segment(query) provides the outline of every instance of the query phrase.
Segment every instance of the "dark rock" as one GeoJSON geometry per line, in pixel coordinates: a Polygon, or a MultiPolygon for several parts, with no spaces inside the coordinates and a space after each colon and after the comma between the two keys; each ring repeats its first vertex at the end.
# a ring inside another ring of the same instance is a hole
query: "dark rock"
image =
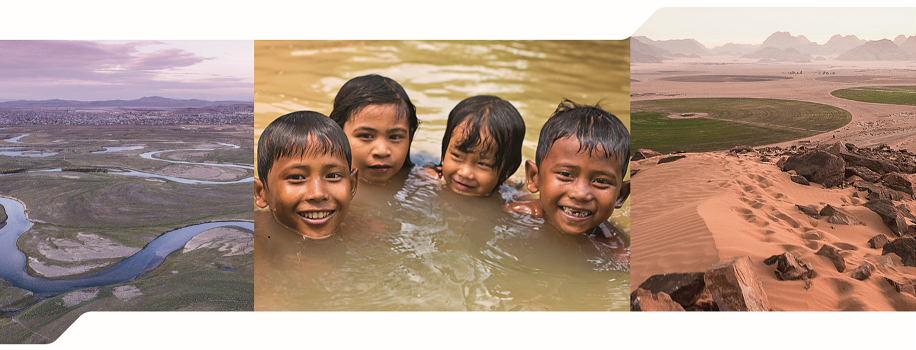
{"type": "Polygon", "coordinates": [[[884,245],[882,249],[882,255],[893,253],[900,257],[904,266],[916,267],[916,238],[912,237],[902,237],[894,240],[884,245]]]}
{"type": "Polygon", "coordinates": [[[910,162],[901,162],[897,164],[900,169],[901,172],[904,173],[908,174],[912,174],[916,173],[916,163],[910,162]]]}
{"type": "Polygon", "coordinates": [[[853,153],[843,152],[840,156],[851,166],[862,166],[881,174],[884,174],[892,172],[898,172],[899,168],[889,161],[877,159],[853,153]]]}
{"type": "Polygon", "coordinates": [[[811,205],[805,206],[807,205],[796,205],[797,208],[805,214],[815,219],[819,219],[820,215],[818,211],[815,206],[811,205]]]}
{"type": "Polygon", "coordinates": [[[870,277],[872,273],[875,269],[874,265],[868,262],[864,262],[852,273],[851,277],[857,280],[861,281],[866,279],[870,277]]]}
{"type": "Polygon", "coordinates": [[[914,193],[916,193],[916,187],[910,177],[902,174],[896,173],[889,173],[881,179],[882,184],[891,189],[909,194],[911,198],[916,199],[916,197],[914,197],[914,193]]]}
{"type": "Polygon", "coordinates": [[[754,150],[751,146],[745,145],[734,146],[730,151],[730,153],[743,153],[754,152],[754,150]]]}
{"type": "Polygon", "coordinates": [[[787,252],[785,253],[772,256],[763,261],[767,265],[773,265],[775,262],[778,266],[774,272],[777,278],[781,280],[788,280],[809,279],[815,277],[815,272],[809,264],[794,256],[792,253],[787,252]]]}
{"type": "Polygon", "coordinates": [[[854,144],[850,143],[845,143],[846,148],[850,151],[854,152],[858,149],[854,144]]]}
{"type": "Polygon", "coordinates": [[[881,179],[881,175],[865,167],[858,166],[845,167],[845,176],[847,177],[854,176],[852,175],[858,176],[862,179],[871,183],[875,183],[881,179]]]}
{"type": "Polygon", "coordinates": [[[889,240],[886,235],[880,234],[873,237],[867,242],[871,248],[876,249],[881,249],[883,248],[885,244],[889,242],[889,240]]]}
{"type": "Polygon", "coordinates": [[[870,200],[863,205],[869,209],[878,214],[881,218],[883,222],[892,232],[898,236],[902,236],[907,234],[910,228],[908,226],[905,219],[909,213],[894,206],[892,202],[884,199],[874,200],[870,200]]]}
{"type": "Polygon", "coordinates": [[[631,311],[685,311],[681,305],[671,299],[666,293],[662,292],[655,293],[639,288],[631,294],[631,311]]]}
{"type": "Polygon", "coordinates": [[[845,163],[843,159],[832,154],[822,151],[815,150],[806,153],[790,156],[784,164],[783,171],[795,170],[798,175],[805,176],[809,181],[821,184],[825,187],[832,187],[841,184],[844,178],[845,163]]]}
{"type": "Polygon", "coordinates": [[[838,208],[828,204],[820,212],[820,216],[828,216],[827,222],[834,224],[851,225],[861,225],[861,222],[854,216],[850,213],[840,208],[838,208]]]}
{"type": "Polygon", "coordinates": [[[770,307],[768,299],[749,257],[743,256],[725,260],[711,266],[704,275],[704,281],[714,301],[721,311],[769,311],[770,307]]]}
{"type": "Polygon", "coordinates": [[[662,154],[658,152],[648,149],[637,149],[631,160],[638,160],[651,158],[659,156],[663,155],[662,154]]]}
{"type": "Polygon", "coordinates": [[[815,254],[820,255],[825,257],[833,263],[836,268],[838,272],[844,272],[846,267],[845,258],[832,246],[824,244],[815,254]]]}
{"type": "Polygon", "coordinates": [[[895,288],[898,293],[904,293],[912,295],[916,298],[916,279],[904,277],[900,277],[892,278],[885,276],[885,280],[895,288]]]}
{"type": "Polygon", "coordinates": [[[657,164],[661,164],[675,161],[681,159],[686,158],[686,156],[684,155],[677,155],[675,156],[670,156],[660,159],[657,163],[657,164]]]}
{"type": "Polygon", "coordinates": [[[695,303],[705,286],[703,272],[697,272],[695,273],[674,273],[650,276],[647,280],[640,284],[638,288],[647,290],[653,293],[663,292],[668,295],[675,301],[685,308],[695,303]]]}
{"type": "Polygon", "coordinates": [[[807,186],[811,184],[809,182],[804,176],[798,175],[790,175],[790,180],[796,183],[807,186]]]}

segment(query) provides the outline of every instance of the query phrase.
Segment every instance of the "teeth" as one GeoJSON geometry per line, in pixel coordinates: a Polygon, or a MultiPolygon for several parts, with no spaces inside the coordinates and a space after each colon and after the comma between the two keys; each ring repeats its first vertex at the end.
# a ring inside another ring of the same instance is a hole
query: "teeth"
{"type": "Polygon", "coordinates": [[[309,219],[322,219],[326,217],[332,213],[332,211],[322,211],[320,212],[308,212],[300,214],[302,216],[309,219]]]}
{"type": "Polygon", "coordinates": [[[585,210],[580,211],[571,209],[572,208],[565,207],[561,207],[561,210],[565,213],[573,216],[580,217],[587,217],[593,214],[589,211],[585,210]]]}

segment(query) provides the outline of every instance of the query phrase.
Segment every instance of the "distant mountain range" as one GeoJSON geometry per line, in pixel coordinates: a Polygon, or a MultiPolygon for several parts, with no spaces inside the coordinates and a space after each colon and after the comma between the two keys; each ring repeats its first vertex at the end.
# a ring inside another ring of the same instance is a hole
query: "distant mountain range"
{"type": "Polygon", "coordinates": [[[166,98],[157,96],[153,96],[132,100],[83,101],[65,100],[56,99],[36,101],[22,100],[4,102],[0,102],[0,108],[103,108],[107,107],[134,108],[176,108],[199,107],[209,107],[213,106],[242,104],[253,105],[252,101],[209,101],[193,99],[187,100],[166,98]]]}
{"type": "Polygon", "coordinates": [[[899,35],[893,41],[886,39],[874,41],[861,40],[854,35],[835,35],[822,45],[812,42],[802,35],[793,36],[788,32],[775,32],[760,44],[738,44],[730,43],[709,49],[694,39],[664,40],[656,41],[643,36],[631,37],[631,63],[651,63],[679,57],[698,57],[714,55],[723,55],[740,56],[748,58],[757,58],[768,61],[794,61],[799,62],[811,60],[813,56],[836,56],[837,60],[860,61],[916,61],[916,36],[899,35]]]}

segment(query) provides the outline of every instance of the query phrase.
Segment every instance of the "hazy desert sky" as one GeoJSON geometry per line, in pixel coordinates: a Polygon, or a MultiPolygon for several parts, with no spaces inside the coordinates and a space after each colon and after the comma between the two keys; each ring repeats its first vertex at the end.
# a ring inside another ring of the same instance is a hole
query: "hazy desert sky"
{"type": "Polygon", "coordinates": [[[776,31],[789,32],[794,36],[803,35],[811,41],[821,44],[826,43],[834,34],[847,35],[855,35],[860,39],[871,40],[892,39],[901,34],[908,36],[916,35],[916,8],[910,8],[664,8],[657,11],[636,30],[635,36],[645,36],[654,40],[686,39],[691,38],[710,48],[728,43],[747,44],[759,44],[776,31]]]}
{"type": "Polygon", "coordinates": [[[251,101],[253,88],[253,41],[55,41],[0,41],[0,100],[42,100],[46,99],[89,100],[135,99],[147,96],[158,96],[180,99],[233,100],[251,101]]]}

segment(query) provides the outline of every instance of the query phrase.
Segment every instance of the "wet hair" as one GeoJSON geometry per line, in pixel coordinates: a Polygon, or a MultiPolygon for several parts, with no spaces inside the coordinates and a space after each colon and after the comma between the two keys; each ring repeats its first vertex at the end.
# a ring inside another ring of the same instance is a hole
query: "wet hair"
{"type": "MultiPolygon", "coordinates": [[[[371,74],[354,78],[346,82],[338,92],[334,100],[333,109],[329,117],[341,127],[353,116],[369,105],[382,105],[393,104],[397,106],[398,119],[406,117],[409,127],[409,135],[408,148],[411,143],[419,123],[416,113],[416,109],[410,100],[405,90],[395,80],[379,75],[371,74]]],[[[404,166],[412,165],[409,154],[404,161],[404,166]]]]}
{"type": "Polygon", "coordinates": [[[580,143],[579,152],[586,151],[591,155],[602,151],[605,158],[617,157],[621,164],[621,176],[625,175],[628,165],[630,146],[630,136],[628,130],[616,116],[604,110],[597,104],[595,106],[579,105],[565,98],[542,128],[540,134],[536,154],[535,164],[539,166],[556,140],[566,137],[573,137],[580,143]]]}
{"type": "Polygon", "coordinates": [[[465,99],[457,104],[449,114],[446,128],[441,147],[441,159],[445,158],[453,132],[457,126],[464,124],[463,135],[457,138],[456,148],[462,152],[477,151],[484,153],[489,151],[489,145],[484,144],[483,132],[485,132],[496,148],[494,164],[497,170],[498,182],[492,191],[495,192],[503,182],[509,178],[520,167],[522,156],[521,152],[526,129],[523,118],[512,104],[496,96],[480,95],[465,99]]]}
{"type": "Polygon", "coordinates": [[[346,158],[349,167],[352,167],[352,156],[348,140],[342,129],[329,118],[321,113],[310,111],[298,111],[281,116],[267,126],[260,136],[257,151],[258,175],[266,188],[268,185],[267,176],[273,165],[274,161],[285,156],[308,156],[322,154],[331,154],[346,158]]]}

